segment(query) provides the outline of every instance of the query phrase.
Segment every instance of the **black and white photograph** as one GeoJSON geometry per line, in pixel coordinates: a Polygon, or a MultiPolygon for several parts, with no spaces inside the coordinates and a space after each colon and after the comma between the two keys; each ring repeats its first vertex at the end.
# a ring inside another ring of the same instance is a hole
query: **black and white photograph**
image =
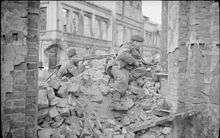
{"type": "Polygon", "coordinates": [[[186,1],[136,0],[95,1],[73,0],[65,1],[59,0],[43,1],[35,0],[2,0],[1,5],[1,138],[8,138],[220,138],[220,75],[219,12],[219,2],[215,0],[186,1]]]}

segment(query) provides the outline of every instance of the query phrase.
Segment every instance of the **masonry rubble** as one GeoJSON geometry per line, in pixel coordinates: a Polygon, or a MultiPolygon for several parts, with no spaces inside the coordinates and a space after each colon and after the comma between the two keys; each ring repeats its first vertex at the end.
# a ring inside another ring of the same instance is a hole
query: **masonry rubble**
{"type": "Polygon", "coordinates": [[[154,137],[159,137],[161,138],[170,133],[172,129],[172,125],[168,123],[153,126],[150,128],[142,129],[135,131],[132,129],[141,124],[151,122],[159,118],[169,116],[171,107],[159,93],[160,87],[160,83],[155,74],[159,70],[153,66],[145,67],[146,73],[143,75],[138,75],[138,71],[136,69],[136,78],[129,82],[128,87],[119,102],[114,103],[114,107],[112,104],[116,95],[114,95],[113,87],[115,87],[114,82],[108,74],[106,74],[105,69],[106,65],[104,59],[90,61],[97,65],[89,68],[75,76],[68,77],[64,76],[58,79],[54,74],[48,81],[39,85],[38,116],[38,138],[76,138],[80,137],[93,138],[132,138],[137,137],[141,138],[154,137]]]}

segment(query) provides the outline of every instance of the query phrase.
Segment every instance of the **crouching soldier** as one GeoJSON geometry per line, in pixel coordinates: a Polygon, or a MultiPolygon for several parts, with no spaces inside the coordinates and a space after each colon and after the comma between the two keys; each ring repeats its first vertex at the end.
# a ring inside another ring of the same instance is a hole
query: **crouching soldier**
{"type": "Polygon", "coordinates": [[[77,56],[76,51],[74,48],[72,49],[70,49],[67,54],[68,58],[68,62],[64,65],[61,66],[57,73],[57,77],[61,79],[63,76],[72,77],[77,75],[81,73],[85,70],[85,67],[81,61],[79,61],[80,59],[81,58],[77,56]]]}
{"type": "MultiPolygon", "coordinates": [[[[113,93],[112,102],[112,106],[114,110],[123,110],[123,106],[122,99],[125,94],[127,89],[128,89],[128,84],[130,79],[129,75],[131,70],[138,67],[140,63],[141,56],[140,52],[140,48],[139,45],[143,42],[143,38],[139,36],[136,35],[131,37],[131,41],[123,44],[121,45],[116,57],[116,58],[109,61],[107,66],[106,67],[106,71],[109,76],[113,79],[113,83],[109,85],[112,87],[112,95],[113,93]]],[[[128,110],[126,104],[124,110],[128,110]]]]}

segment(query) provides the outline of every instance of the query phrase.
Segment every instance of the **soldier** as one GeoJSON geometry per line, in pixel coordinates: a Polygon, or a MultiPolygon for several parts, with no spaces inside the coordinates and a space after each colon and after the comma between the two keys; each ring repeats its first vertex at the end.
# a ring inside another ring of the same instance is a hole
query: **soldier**
{"type": "Polygon", "coordinates": [[[78,60],[81,58],[77,57],[76,51],[73,47],[73,49],[70,49],[67,54],[68,58],[68,63],[66,65],[60,66],[62,67],[58,70],[57,75],[58,78],[62,78],[64,76],[70,77],[75,76],[84,71],[85,70],[85,66],[81,63],[81,65],[78,60]]]}
{"type": "Polygon", "coordinates": [[[118,60],[120,64],[120,68],[123,68],[124,67],[128,69],[133,66],[134,67],[138,67],[140,63],[141,57],[142,59],[141,55],[140,46],[144,40],[143,38],[137,35],[133,35],[130,42],[127,42],[121,45],[120,48],[119,52],[118,53],[117,60],[118,60]],[[127,65],[129,66],[126,66],[127,65]]]}
{"type": "Polygon", "coordinates": [[[112,60],[109,61],[107,66],[106,67],[106,71],[109,76],[111,76],[114,81],[113,82],[110,86],[112,87],[113,96],[112,99],[112,105],[113,109],[119,108],[117,109],[123,109],[123,103],[121,104],[120,105],[121,99],[125,94],[128,88],[129,76],[129,72],[135,68],[139,66],[140,62],[139,61],[141,58],[140,49],[139,45],[145,40],[142,37],[135,35],[131,37],[131,41],[123,44],[120,47],[119,51],[118,51],[116,59],[112,60]]]}

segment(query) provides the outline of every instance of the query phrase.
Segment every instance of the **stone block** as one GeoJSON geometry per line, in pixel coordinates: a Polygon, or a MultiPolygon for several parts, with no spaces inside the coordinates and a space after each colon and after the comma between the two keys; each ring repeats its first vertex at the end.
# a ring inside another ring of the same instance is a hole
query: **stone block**
{"type": "Polygon", "coordinates": [[[18,113],[25,113],[25,108],[17,108],[13,109],[9,108],[5,108],[4,111],[5,114],[9,114],[18,113]]]}
{"type": "Polygon", "coordinates": [[[13,129],[12,132],[13,138],[24,138],[25,136],[25,128],[19,127],[21,128],[13,129]]]}
{"type": "Polygon", "coordinates": [[[15,99],[20,99],[25,98],[25,92],[6,92],[5,95],[6,100],[15,99]]]}
{"type": "Polygon", "coordinates": [[[37,110],[37,104],[32,104],[34,103],[30,104],[26,104],[26,108],[25,111],[26,115],[29,115],[36,114],[37,110]]]}
{"type": "Polygon", "coordinates": [[[33,104],[37,105],[37,99],[38,101],[37,96],[38,95],[30,95],[32,96],[27,95],[26,98],[26,104],[33,104]]]}
{"type": "Polygon", "coordinates": [[[25,138],[32,138],[37,137],[36,127],[35,129],[31,128],[26,128],[25,133],[25,138]]]}
{"type": "Polygon", "coordinates": [[[29,14],[28,18],[29,16],[28,20],[28,24],[27,24],[29,28],[34,29],[38,29],[38,25],[39,17],[37,14],[32,14],[30,15],[31,14],[29,14]]]}
{"type": "Polygon", "coordinates": [[[52,100],[56,97],[54,92],[53,89],[53,88],[48,87],[47,90],[47,97],[50,103],[51,103],[52,100]]]}
{"type": "Polygon", "coordinates": [[[166,135],[167,135],[171,132],[172,128],[168,127],[164,127],[166,128],[163,128],[161,132],[166,135]]]}
{"type": "Polygon", "coordinates": [[[17,65],[14,65],[14,69],[17,70],[24,70],[28,67],[27,66],[26,62],[23,62],[17,65]]]}
{"type": "Polygon", "coordinates": [[[51,136],[54,132],[54,130],[52,129],[41,129],[43,130],[39,130],[38,133],[38,137],[41,138],[51,138],[51,136]]]}
{"type": "Polygon", "coordinates": [[[46,89],[42,89],[44,90],[39,90],[38,95],[38,105],[47,107],[49,104],[49,102],[47,96],[48,94],[46,89]]]}
{"type": "Polygon", "coordinates": [[[55,96],[52,100],[51,99],[49,104],[52,106],[57,105],[61,100],[62,102],[62,99],[58,97],[55,96]]]}
{"type": "Polygon", "coordinates": [[[37,122],[36,123],[36,119],[37,115],[35,114],[33,115],[26,115],[25,120],[26,124],[25,122],[26,126],[26,127],[30,128],[34,128],[35,127],[37,122]]]}
{"type": "Polygon", "coordinates": [[[53,88],[57,90],[61,87],[61,85],[56,79],[52,79],[48,81],[48,85],[53,88]]]}
{"type": "Polygon", "coordinates": [[[156,136],[150,133],[146,133],[140,136],[138,137],[141,138],[156,138],[156,136]]]}
{"type": "Polygon", "coordinates": [[[49,108],[44,109],[46,108],[42,109],[39,109],[38,112],[37,117],[38,115],[38,119],[44,118],[48,115],[49,111],[49,108]]]}
{"type": "Polygon", "coordinates": [[[66,98],[60,98],[56,105],[58,107],[65,108],[69,107],[68,99],[66,98]]]}
{"type": "Polygon", "coordinates": [[[12,73],[12,75],[14,79],[13,84],[16,85],[26,85],[26,81],[27,83],[26,78],[26,72],[21,70],[14,70],[12,73]]]}
{"type": "MultiPolygon", "coordinates": [[[[34,49],[39,50],[38,45],[39,47],[39,42],[35,42],[27,41],[26,43],[28,47],[28,51],[31,52],[28,54],[32,55],[36,55],[34,54],[29,54],[32,53],[34,51],[35,51],[36,50],[34,49]],[[32,50],[33,50],[33,51],[32,52],[32,50]]],[[[35,53],[36,52],[34,52],[34,53],[35,53]]]]}
{"type": "Polygon", "coordinates": [[[121,134],[117,135],[113,135],[113,138],[125,138],[125,135],[124,134],[121,134]]]}
{"type": "Polygon", "coordinates": [[[63,98],[65,98],[68,94],[68,90],[67,92],[68,86],[66,84],[62,84],[59,89],[57,94],[59,94],[57,95],[63,98]]]}
{"type": "Polygon", "coordinates": [[[57,107],[54,107],[49,110],[49,115],[52,119],[53,118],[59,115],[59,113],[57,109],[55,108],[57,107]]]}
{"type": "MultiPolygon", "coordinates": [[[[26,39],[28,40],[26,41],[33,42],[34,42],[34,43],[39,41],[38,32],[38,31],[39,30],[35,29],[28,28],[28,35],[26,39]]],[[[31,43],[27,43],[29,44],[31,43]]],[[[30,45],[28,45],[28,46],[29,46],[30,45]]]]}
{"type": "Polygon", "coordinates": [[[36,81],[38,78],[37,68],[36,70],[32,70],[26,71],[26,75],[27,83],[32,85],[36,84],[37,81],[36,81]]]}
{"type": "Polygon", "coordinates": [[[38,62],[38,55],[27,55],[29,56],[25,57],[25,61],[28,62],[38,62]]]}
{"type": "Polygon", "coordinates": [[[80,85],[77,83],[71,83],[73,84],[69,85],[67,91],[73,93],[77,92],[80,88],[80,85]]]}
{"type": "Polygon", "coordinates": [[[36,62],[31,62],[27,63],[27,69],[31,70],[32,69],[38,69],[38,63],[36,62]]]}
{"type": "Polygon", "coordinates": [[[36,48],[28,47],[27,55],[31,55],[36,56],[40,53],[37,52],[39,51],[38,48],[36,48]]]}
{"type": "Polygon", "coordinates": [[[17,99],[7,100],[5,103],[6,108],[16,109],[17,108],[24,108],[25,106],[25,99],[24,98],[22,99],[17,99]]]}

